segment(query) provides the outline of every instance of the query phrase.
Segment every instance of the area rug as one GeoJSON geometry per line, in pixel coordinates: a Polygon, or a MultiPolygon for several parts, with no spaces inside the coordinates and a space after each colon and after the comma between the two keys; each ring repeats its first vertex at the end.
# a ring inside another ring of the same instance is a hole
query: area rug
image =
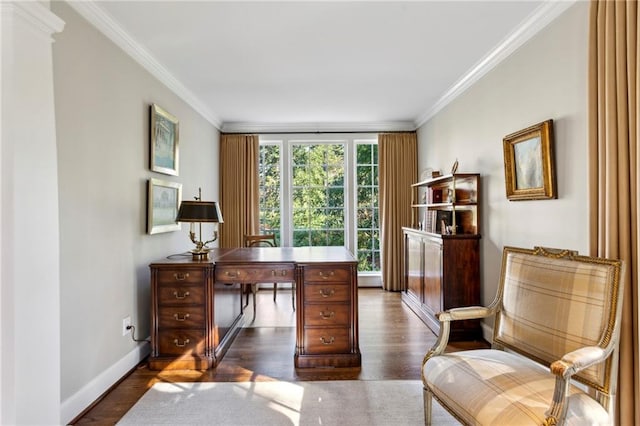
{"type": "MultiPolygon", "coordinates": [[[[325,425],[381,425],[424,425],[424,418],[422,398],[422,383],[416,380],[360,381],[334,381],[282,382],[235,382],[157,383],[127,412],[117,425],[325,425]]],[[[447,412],[434,401],[432,424],[437,425],[460,425],[447,412]]]]}

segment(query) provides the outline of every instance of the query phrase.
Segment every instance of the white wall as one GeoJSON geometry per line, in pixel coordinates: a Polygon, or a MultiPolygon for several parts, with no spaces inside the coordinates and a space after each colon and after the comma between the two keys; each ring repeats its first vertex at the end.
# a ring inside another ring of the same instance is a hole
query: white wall
{"type": "Polygon", "coordinates": [[[52,2],[52,11],[66,22],[65,30],[57,36],[53,49],[55,100],[58,148],[60,217],[61,393],[63,421],[69,421],[134,366],[149,350],[147,344],[135,344],[129,336],[122,337],[122,319],[130,315],[139,339],[150,335],[150,297],[148,264],[167,255],[186,251],[192,247],[185,226],[183,231],[151,235],[146,235],[147,199],[147,179],[156,178],[183,184],[183,199],[191,199],[201,186],[203,199],[218,201],[218,163],[219,131],[63,2],[52,2]],[[180,177],[164,175],[149,171],[149,105],[155,103],[180,119],[180,177]]]}
{"type": "Polygon", "coordinates": [[[419,171],[429,166],[447,173],[457,157],[460,172],[479,172],[482,176],[482,303],[487,304],[493,300],[498,282],[502,247],[506,245],[529,247],[536,245],[575,249],[586,255],[588,250],[587,148],[586,72],[587,68],[588,2],[578,2],[444,109],[418,129],[419,171]],[[554,120],[555,132],[555,158],[558,199],[534,201],[508,201],[505,194],[502,140],[504,136],[550,118],[554,120]]]}

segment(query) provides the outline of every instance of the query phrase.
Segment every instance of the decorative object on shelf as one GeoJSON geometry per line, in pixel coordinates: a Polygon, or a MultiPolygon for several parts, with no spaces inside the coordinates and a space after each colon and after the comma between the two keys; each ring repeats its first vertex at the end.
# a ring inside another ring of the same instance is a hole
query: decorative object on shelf
{"type": "Polygon", "coordinates": [[[150,110],[150,169],[155,172],[178,176],[179,172],[179,124],[178,119],[163,109],[152,103],[150,110]]]}
{"type": "Polygon", "coordinates": [[[437,170],[433,170],[433,168],[429,167],[428,167],[421,172],[420,176],[420,180],[421,182],[437,177],[441,176],[441,172],[437,170]]]}
{"type": "Polygon", "coordinates": [[[451,211],[441,210],[436,211],[437,228],[436,230],[438,234],[445,235],[453,235],[452,222],[453,214],[451,211]]]}
{"type": "Polygon", "coordinates": [[[550,119],[506,136],[503,140],[506,194],[508,199],[513,201],[518,200],[557,199],[556,191],[553,146],[553,120],[550,119]]]}
{"type": "Polygon", "coordinates": [[[148,180],[148,204],[147,208],[148,212],[147,229],[148,234],[154,234],[179,230],[180,226],[175,220],[180,203],[181,198],[182,184],[155,179],[148,180]]]}
{"type": "Polygon", "coordinates": [[[201,188],[199,188],[199,195],[195,197],[195,201],[183,201],[180,206],[175,222],[186,222],[190,223],[190,229],[189,234],[191,241],[197,246],[190,251],[193,256],[193,260],[204,260],[208,259],[210,248],[206,245],[217,240],[218,234],[215,224],[212,239],[203,242],[202,233],[202,223],[223,223],[222,214],[218,203],[214,202],[202,201],[201,196],[201,188]],[[196,236],[194,229],[194,224],[198,224],[199,229],[198,240],[196,236]]]}

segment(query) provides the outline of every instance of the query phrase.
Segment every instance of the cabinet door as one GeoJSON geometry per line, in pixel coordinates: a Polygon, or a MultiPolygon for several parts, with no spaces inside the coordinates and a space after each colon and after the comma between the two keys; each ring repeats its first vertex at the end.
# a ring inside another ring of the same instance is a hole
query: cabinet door
{"type": "Polygon", "coordinates": [[[427,239],[424,243],[424,305],[432,314],[436,314],[442,310],[442,246],[440,242],[427,239]]]}
{"type": "Polygon", "coordinates": [[[409,236],[406,236],[406,278],[407,292],[416,299],[421,302],[423,301],[422,290],[422,283],[423,279],[422,272],[422,240],[419,238],[413,238],[409,236]]]}

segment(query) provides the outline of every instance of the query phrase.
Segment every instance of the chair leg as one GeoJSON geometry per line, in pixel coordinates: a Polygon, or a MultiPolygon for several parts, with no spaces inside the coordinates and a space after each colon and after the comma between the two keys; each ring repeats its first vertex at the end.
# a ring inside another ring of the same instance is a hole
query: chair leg
{"type": "Polygon", "coordinates": [[[273,301],[276,302],[277,289],[277,285],[279,284],[275,283],[274,282],[273,291],[273,301]]]}
{"type": "Polygon", "coordinates": [[[424,420],[425,426],[431,426],[432,408],[432,395],[430,391],[423,387],[424,416],[425,416],[424,420]]]}

